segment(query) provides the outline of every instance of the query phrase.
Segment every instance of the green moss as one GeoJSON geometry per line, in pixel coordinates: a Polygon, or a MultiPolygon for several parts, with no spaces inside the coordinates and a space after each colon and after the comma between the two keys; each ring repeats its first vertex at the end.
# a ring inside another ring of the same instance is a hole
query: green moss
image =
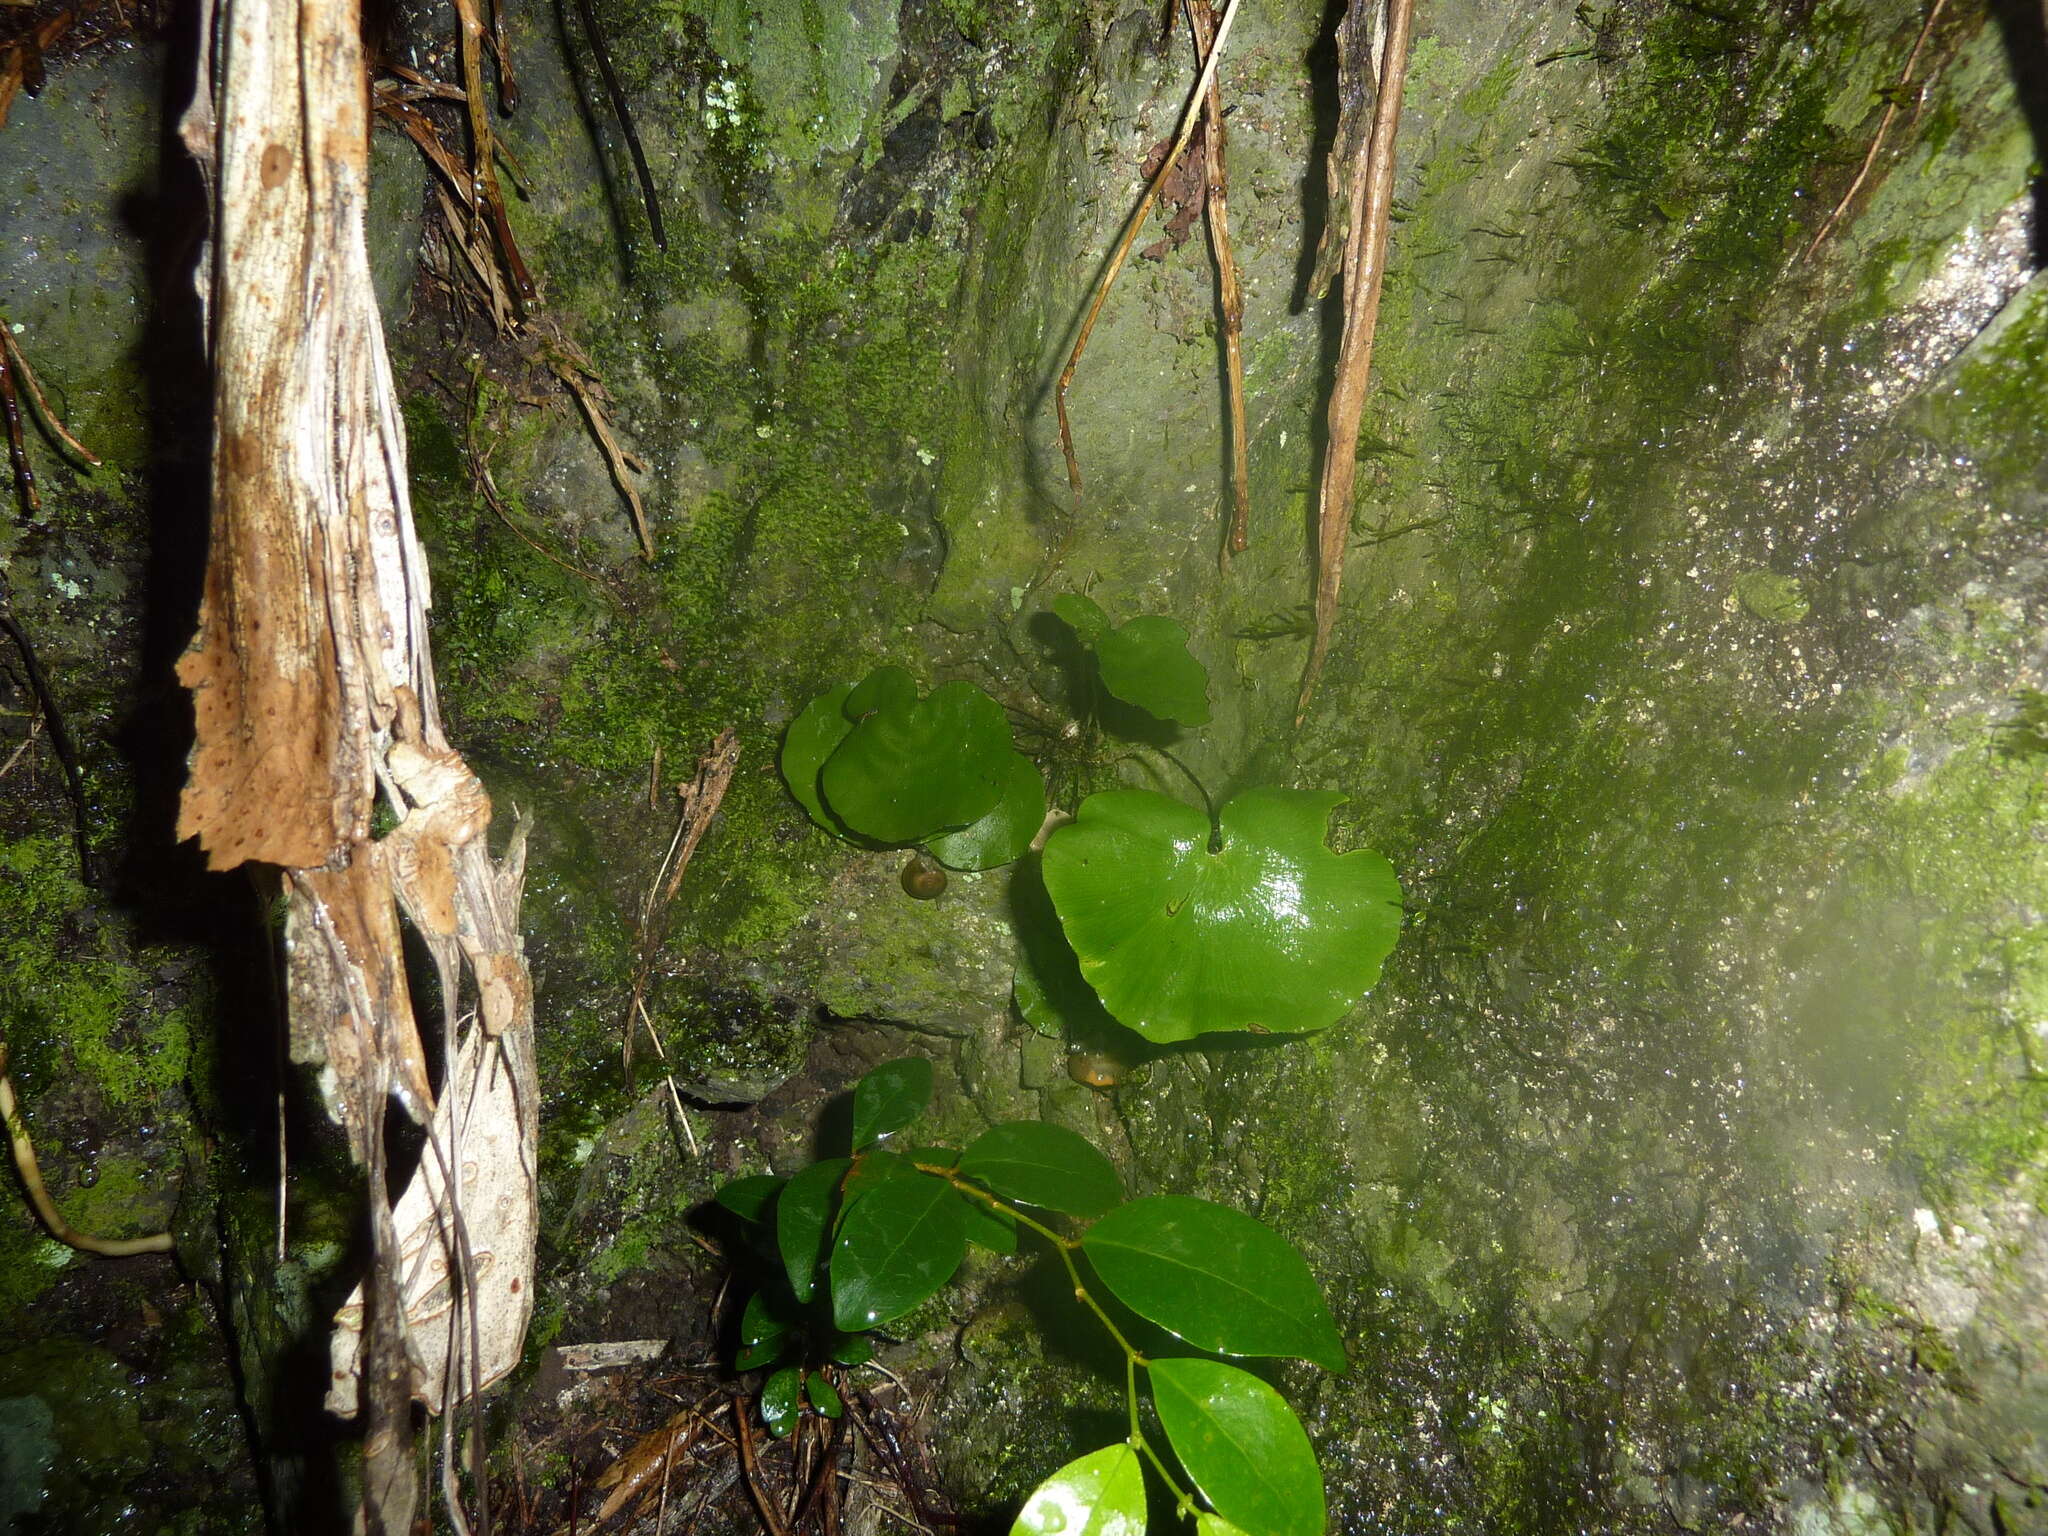
{"type": "Polygon", "coordinates": [[[184,1080],[187,1064],[190,1023],[184,1010],[155,1003],[145,970],[93,908],[92,899],[74,875],[76,856],[68,838],[31,836],[0,844],[0,1014],[6,1015],[15,1076],[29,1095],[76,1072],[93,1085],[110,1107],[123,1110],[146,1109],[184,1080]]]}

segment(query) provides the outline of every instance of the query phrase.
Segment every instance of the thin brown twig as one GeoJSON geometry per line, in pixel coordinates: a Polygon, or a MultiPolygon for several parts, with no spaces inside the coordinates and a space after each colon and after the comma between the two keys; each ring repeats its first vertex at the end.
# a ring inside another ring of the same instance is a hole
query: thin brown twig
{"type": "Polygon", "coordinates": [[[0,1121],[4,1121],[17,1171],[34,1211],[53,1237],[73,1248],[106,1257],[127,1257],[146,1253],[174,1251],[173,1236],[168,1232],[124,1240],[105,1239],[83,1233],[67,1224],[50,1198],[7,1070],[8,1046],[4,1036],[0,1036],[0,1121]]]}
{"type": "Polygon", "coordinates": [[[656,552],[642,497],[631,475],[646,472],[646,463],[619,444],[610,427],[601,383],[595,368],[581,350],[559,334],[544,358],[550,369],[576,399],[605,456],[615,484],[628,505],[644,561],[653,562],[656,552]]]}
{"type": "Polygon", "coordinates": [[[1188,142],[1201,115],[1225,42],[1234,22],[1238,0],[1228,0],[1217,33],[1185,109],[1174,144],[1160,164],[1129,220],[1101,276],[1069,357],[1054,389],[1061,443],[1075,505],[1078,509],[1083,485],[1066,404],[1068,390],[1109,293],[1135,239],[1188,142]]]}
{"type": "Polygon", "coordinates": [[[27,456],[16,389],[7,350],[0,347],[0,416],[4,416],[9,455],[18,497],[31,518],[40,514],[41,504],[32,467],[27,456]]]}
{"type": "Polygon", "coordinates": [[[13,336],[11,328],[0,315],[0,350],[26,387],[40,423],[70,452],[90,466],[97,468],[103,462],[69,432],[61,419],[50,407],[34,372],[13,336]]]}
{"type": "MultiPolygon", "coordinates": [[[[639,926],[638,957],[623,1034],[622,1064],[627,1080],[631,1081],[633,1042],[638,1021],[647,1018],[644,1001],[665,934],[664,918],[679,889],[688,865],[721,805],[740,758],[736,731],[728,726],[701,758],[691,784],[679,787],[679,819],[672,841],[642,903],[639,926]]],[[[684,1118],[686,1134],[694,1136],[684,1118]]]]}
{"type": "Polygon", "coordinates": [[[1935,0],[1912,47],[1897,84],[1888,95],[1886,106],[1867,152],[1855,177],[1802,254],[1802,262],[1809,261],[1833,231],[1865,184],[1873,169],[1888,131],[1898,112],[1900,100],[1905,96],[1920,54],[1944,8],[1946,0],[1935,0]]]}
{"type": "Polygon", "coordinates": [[[1315,597],[1315,632],[1297,703],[1296,725],[1303,723],[1325,659],[1335,621],[1350,523],[1358,433],[1368,387],[1374,335],[1384,275],[1395,168],[1395,150],[1407,63],[1414,0],[1388,0],[1387,21],[1371,137],[1353,173],[1350,223],[1343,260],[1344,322],[1337,369],[1328,409],[1329,428],[1318,505],[1318,576],[1315,597]]]}
{"type": "Polygon", "coordinates": [[[477,197],[490,224],[507,271],[522,306],[534,303],[539,297],[538,288],[526,268],[511,231],[495,169],[495,143],[484,93],[480,51],[485,29],[474,0],[454,0],[458,17],[461,63],[471,137],[471,174],[475,181],[477,197]]]}
{"type": "Polygon", "coordinates": [[[790,1536],[779,1503],[765,1485],[758,1463],[750,1425],[743,1402],[736,1397],[733,1401],[733,1417],[744,1478],[749,1492],[771,1536],[790,1536]]]}
{"type": "MultiPolygon", "coordinates": [[[[1212,73],[1204,102],[1203,128],[1206,178],[1205,211],[1218,273],[1218,301],[1223,320],[1231,443],[1233,513],[1224,555],[1244,552],[1248,543],[1249,496],[1248,477],[1248,439],[1242,353],[1243,295],[1230,238],[1227,206],[1226,133],[1219,82],[1212,73]]],[[[1210,0],[1183,0],[1198,61],[1205,63],[1214,48],[1215,16],[1210,0]]]]}

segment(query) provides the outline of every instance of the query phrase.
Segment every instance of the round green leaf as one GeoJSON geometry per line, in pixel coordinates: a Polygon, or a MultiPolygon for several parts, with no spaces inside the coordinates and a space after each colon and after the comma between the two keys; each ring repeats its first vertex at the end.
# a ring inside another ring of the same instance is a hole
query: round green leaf
{"type": "Polygon", "coordinates": [[[933,1081],[932,1063],[924,1057],[906,1057],[886,1062],[867,1073],[855,1087],[853,1105],[853,1148],[857,1151],[915,1119],[928,1105],[933,1081]]]}
{"type": "Polygon", "coordinates": [[[774,1372],[763,1385],[760,1401],[762,1416],[772,1434],[779,1438],[788,1436],[798,1420],[801,1377],[797,1367],[789,1366],[774,1372]]]}
{"type": "Polygon", "coordinates": [[[1109,617],[1100,606],[1084,594],[1068,593],[1053,598],[1052,611],[1072,628],[1084,644],[1092,646],[1110,629],[1109,617]]]}
{"type": "Polygon", "coordinates": [[[1245,1536],[1241,1529],[1219,1516],[1206,1511],[1197,1511],[1195,1518],[1197,1536],[1245,1536]]]}
{"type": "Polygon", "coordinates": [[[983,870],[1009,863],[1025,855],[1045,820],[1047,803],[1043,775],[1029,759],[1012,750],[1006,765],[1001,798],[991,810],[966,828],[928,840],[926,849],[936,861],[956,870],[983,870]]]}
{"type": "Polygon", "coordinates": [[[853,685],[843,684],[812,700],[786,728],[779,764],[787,786],[815,824],[838,835],[843,829],[819,800],[819,775],[826,761],[854,727],[842,709],[853,685]]]}
{"type": "Polygon", "coordinates": [[[1083,975],[1115,1018],[1156,1042],[1172,1042],[1219,1030],[1310,1031],[1335,1023],[1375,980],[1400,931],[1400,888],[1387,859],[1368,850],[1336,855],[1322,841],[1330,811],[1345,798],[1337,793],[1265,788],[1250,791],[1225,804],[1220,813],[1221,848],[1210,853],[1208,824],[1202,813],[1164,795],[1144,790],[1109,790],[1084,800],[1076,821],[1053,834],[1044,848],[1043,876],[1083,975]]]}
{"type": "Polygon", "coordinates": [[[935,1176],[884,1180],[849,1208],[839,1230],[829,1263],[835,1325],[848,1331],[874,1327],[903,1315],[932,1295],[953,1276],[965,1254],[965,1217],[956,1191],[935,1176]]]}
{"type": "Polygon", "coordinates": [[[1178,622],[1166,617],[1139,617],[1101,636],[1095,643],[1101,678],[1109,693],[1160,718],[1191,726],[1205,724],[1211,719],[1207,695],[1208,673],[1187,649],[1187,632],[1178,622]]]}
{"type": "Polygon", "coordinates": [[[1115,1204],[1123,1195],[1118,1175],[1106,1158],[1082,1136],[1063,1127],[1031,1120],[996,1125],[968,1146],[957,1167],[960,1175],[972,1177],[1000,1196],[1083,1218],[1095,1217],[1115,1204]]]}
{"type": "Polygon", "coordinates": [[[716,1203],[744,1220],[758,1222],[768,1219],[770,1205],[785,1181],[774,1175],[743,1176],[723,1186],[712,1196],[716,1203]]]}
{"type": "Polygon", "coordinates": [[[1081,1243],[1099,1277],[1121,1303],[1198,1348],[1232,1355],[1300,1357],[1341,1372],[1347,1364],[1333,1318],[1305,1261],[1289,1243],[1257,1220],[1232,1208],[1184,1195],[1144,1196],[1110,1212],[1088,1230],[1081,1243]]]}
{"type": "Polygon", "coordinates": [[[852,1164],[848,1158],[832,1158],[809,1165],[788,1180],[776,1203],[776,1240],[795,1298],[807,1303],[815,1292],[817,1268],[823,1256],[840,1182],[852,1164]]]}
{"type": "Polygon", "coordinates": [[[999,802],[1012,753],[1007,722],[999,705],[980,690],[967,683],[946,684],[921,701],[902,669],[883,668],[853,689],[842,710],[855,722],[823,766],[818,781],[823,804],[852,830],[885,843],[909,844],[974,823],[999,802]]]}
{"type": "Polygon", "coordinates": [[[1032,1492],[1012,1527],[1011,1536],[1145,1536],[1146,1502],[1142,1468],[1137,1451],[1129,1443],[1120,1443],[1097,1450],[1062,1467],[1032,1492]]]}
{"type": "Polygon", "coordinates": [[[1248,1536],[1320,1536],[1327,1525],[1323,1483],[1310,1442],[1297,1417],[1270,1385],[1237,1367],[1207,1359],[1166,1359],[1152,1361],[1150,1373],[1154,1404],[1170,1444],[1198,1490],[1223,1518],[1248,1536]]]}
{"type": "Polygon", "coordinates": [[[843,1400],[834,1386],[822,1373],[813,1372],[806,1379],[806,1392],[813,1406],[827,1419],[839,1419],[844,1411],[843,1400]]]}
{"type": "Polygon", "coordinates": [[[1013,996],[1021,1016],[1041,1035],[1075,1042],[1101,1040],[1122,1030],[1082,975],[1077,957],[1063,930],[1043,880],[1042,855],[1033,854],[1020,861],[1011,875],[1010,888],[1011,924],[1017,940],[1018,961],[1013,980],[1013,996]]]}

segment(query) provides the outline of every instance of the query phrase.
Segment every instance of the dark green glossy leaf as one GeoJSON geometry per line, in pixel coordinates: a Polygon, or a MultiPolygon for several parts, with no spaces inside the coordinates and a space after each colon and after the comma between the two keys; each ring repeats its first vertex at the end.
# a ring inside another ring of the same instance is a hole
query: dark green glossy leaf
{"type": "Polygon", "coordinates": [[[894,1178],[922,1176],[903,1156],[871,1146],[854,1159],[852,1168],[842,1186],[839,1221],[843,1221],[852,1204],[881,1182],[894,1178]]]}
{"type": "Polygon", "coordinates": [[[819,786],[823,804],[853,831],[886,843],[909,844],[974,823],[998,803],[1013,752],[1002,708],[980,690],[966,683],[945,684],[922,701],[901,669],[884,668],[856,687],[842,706],[854,726],[821,768],[819,786]]]}
{"type": "Polygon", "coordinates": [[[989,812],[962,830],[932,838],[925,845],[932,858],[955,870],[983,870],[1009,863],[1025,855],[1045,819],[1047,806],[1044,779],[1038,768],[1027,758],[1013,751],[1006,764],[1001,798],[989,812]]]}
{"type": "Polygon", "coordinates": [[[1013,995],[1020,1014],[1037,1032],[1050,1038],[1093,1044],[1123,1031],[1083,976],[1043,882],[1042,854],[1032,854],[1020,861],[1012,872],[1009,892],[1012,926],[1018,945],[1018,961],[1013,980],[1013,995]]]}
{"type": "Polygon", "coordinates": [[[744,1220],[758,1222],[769,1220],[771,1204],[784,1183],[784,1179],[771,1175],[753,1175],[735,1180],[720,1188],[713,1197],[716,1203],[744,1220]]]}
{"type": "Polygon", "coordinates": [[[1225,804],[1220,813],[1222,847],[1212,854],[1204,814],[1151,790],[1116,790],[1097,794],[1082,803],[1077,821],[1052,834],[1043,852],[1044,879],[1085,978],[1112,1016],[1156,1042],[1173,1042],[1216,1030],[1309,1031],[1337,1022],[1375,980],[1401,929],[1400,889],[1388,860],[1368,850],[1336,855],[1322,842],[1329,812],[1345,798],[1337,793],[1255,788],[1225,804]]]}
{"type": "Polygon", "coordinates": [[[1121,1199],[1121,1185],[1114,1168],[1102,1154],[1081,1135],[1059,1126],[1025,1120],[995,1126],[971,1143],[962,1156],[957,1170],[1006,1198],[1084,1218],[1097,1216],[1121,1199]]]}
{"type": "Polygon", "coordinates": [[[902,1316],[937,1291],[956,1272],[965,1252],[965,1217],[958,1196],[949,1184],[935,1177],[892,1179],[879,1184],[849,1209],[834,1241],[830,1263],[831,1290],[835,1325],[848,1331],[870,1328],[902,1316]]]}
{"type": "Polygon", "coordinates": [[[840,1181],[851,1166],[849,1158],[832,1158],[809,1165],[789,1179],[776,1203],[777,1243],[796,1300],[807,1303],[815,1293],[817,1270],[823,1257],[840,1181]]]}
{"type": "Polygon", "coordinates": [[[1065,1465],[1033,1490],[1013,1525],[1010,1536],[1143,1536],[1146,1525],[1146,1501],[1142,1468],[1137,1451],[1129,1443],[1119,1443],[1091,1453],[1065,1465]]]}
{"type": "Polygon", "coordinates": [[[809,1375],[806,1382],[806,1391],[810,1401],[820,1414],[829,1419],[839,1419],[843,1414],[844,1404],[837,1390],[823,1374],[814,1372],[809,1375]]]}
{"type": "Polygon", "coordinates": [[[1154,1360],[1149,1370],[1154,1403],[1171,1446],[1201,1494],[1225,1520],[1249,1536],[1320,1536],[1327,1525],[1323,1483],[1309,1440],[1297,1417],[1269,1384],[1235,1366],[1205,1359],[1154,1360]]]}
{"type": "Polygon", "coordinates": [[[1018,1250],[1018,1230],[1013,1216],[963,1192],[956,1191],[965,1211],[965,1234],[969,1242],[998,1253],[1013,1254],[1018,1250]]]}
{"type": "Polygon", "coordinates": [[[1207,723],[1211,716],[1207,697],[1208,673],[1187,649],[1187,632],[1178,622],[1166,617],[1140,617],[1129,621],[1095,641],[1102,682],[1111,694],[1160,718],[1191,726],[1207,723]]]}
{"type": "Polygon", "coordinates": [[[838,1334],[828,1352],[830,1359],[839,1364],[850,1367],[862,1365],[874,1358],[874,1347],[872,1341],[863,1334],[838,1334]]]}
{"type": "Polygon", "coordinates": [[[749,1299],[742,1316],[735,1368],[742,1371],[757,1369],[772,1363],[783,1353],[790,1340],[789,1323],[777,1314],[773,1304],[765,1293],[757,1292],[749,1299]]]}
{"type": "Polygon", "coordinates": [[[1109,1213],[1088,1230],[1081,1243],[1099,1277],[1121,1303],[1198,1348],[1233,1355],[1300,1357],[1342,1372],[1346,1364],[1340,1336],[1318,1286],[1300,1254],[1273,1230],[1238,1210],[1193,1197],[1168,1195],[1139,1198],[1109,1213]]]}
{"type": "Polygon", "coordinates": [[[836,818],[829,813],[820,800],[819,775],[826,761],[854,727],[842,710],[852,685],[843,684],[812,700],[786,728],[779,764],[787,786],[815,824],[835,834],[842,830],[836,818]]]}
{"type": "Polygon", "coordinates": [[[789,1434],[797,1422],[802,1378],[798,1368],[791,1366],[773,1372],[763,1386],[760,1401],[762,1416],[772,1434],[779,1438],[789,1434]]]}
{"type": "Polygon", "coordinates": [[[924,1057],[908,1057],[885,1062],[868,1073],[855,1085],[853,1107],[853,1148],[860,1151],[880,1137],[903,1127],[922,1113],[928,1103],[933,1081],[932,1063],[924,1057]]]}
{"type": "Polygon", "coordinates": [[[1093,646],[1110,627],[1108,616],[1100,606],[1084,594],[1069,593],[1056,596],[1052,602],[1052,611],[1073,629],[1085,645],[1093,646]]]}
{"type": "Polygon", "coordinates": [[[960,1154],[957,1149],[927,1145],[918,1145],[906,1149],[901,1155],[913,1163],[938,1167],[951,1168],[957,1164],[960,1154]]]}

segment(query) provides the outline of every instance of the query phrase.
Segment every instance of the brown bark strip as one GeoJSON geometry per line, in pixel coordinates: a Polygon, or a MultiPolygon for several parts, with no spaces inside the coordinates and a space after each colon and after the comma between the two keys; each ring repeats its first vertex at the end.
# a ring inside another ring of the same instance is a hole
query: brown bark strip
{"type": "Polygon", "coordinates": [[[1080,503],[1082,483],[1066,402],[1067,392],[1110,290],[1138,234],[1191,137],[1214,78],[1224,42],[1234,22],[1238,0],[1228,0],[1215,39],[1186,108],[1173,147],[1161,162],[1128,222],[1099,281],[1067,363],[1056,384],[1055,401],[1061,443],[1076,509],[1080,503]]]}
{"type": "MultiPolygon", "coordinates": [[[[1344,322],[1336,375],[1328,410],[1329,433],[1321,480],[1318,520],[1318,578],[1315,596],[1315,632],[1297,703],[1296,725],[1303,723],[1326,657],[1336,616],[1345,550],[1349,535],[1358,433],[1367,392],[1374,334],[1384,274],[1395,166],[1395,152],[1414,0],[1388,0],[1387,30],[1369,148],[1355,162],[1351,179],[1350,218],[1343,258],[1344,322]]],[[[1345,57],[1346,69],[1368,69],[1367,60],[1345,57]]]]}
{"type": "Polygon", "coordinates": [[[213,529],[198,635],[178,670],[195,695],[198,735],[180,813],[180,834],[199,837],[215,869],[253,860],[284,867],[288,879],[289,999],[294,1055],[326,1064],[335,1108],[366,1171],[373,1244],[369,1274],[337,1319],[329,1407],[365,1417],[362,1531],[409,1534],[419,1502],[411,1425],[414,1398],[438,1412],[472,1398],[517,1362],[530,1309],[535,1227],[537,1115],[530,988],[516,922],[524,870],[520,829],[500,862],[488,854],[489,799],[443,733],[426,636],[428,577],[411,521],[402,430],[365,250],[369,92],[357,0],[223,0],[219,36],[203,17],[202,75],[180,131],[217,190],[211,278],[216,421],[213,529]],[[399,911],[424,940],[440,976],[443,1092],[435,1103],[403,965],[399,911]],[[393,1210],[384,1166],[384,1118],[393,1099],[428,1128],[428,1151],[393,1210]],[[381,841],[369,838],[369,810],[380,793],[399,822],[381,841]],[[456,1016],[472,977],[479,1017],[456,1016]]]}
{"type": "MultiPolygon", "coordinates": [[[[1233,513],[1227,545],[1228,553],[1242,553],[1248,545],[1249,492],[1248,483],[1248,441],[1242,352],[1243,296],[1230,238],[1227,207],[1226,130],[1220,100],[1220,88],[1212,72],[1204,103],[1203,130],[1207,181],[1205,207],[1218,274],[1219,306],[1223,317],[1231,443],[1233,513]]],[[[1210,0],[1186,0],[1186,9],[1198,59],[1205,64],[1214,47],[1215,19],[1210,0]]]]}

